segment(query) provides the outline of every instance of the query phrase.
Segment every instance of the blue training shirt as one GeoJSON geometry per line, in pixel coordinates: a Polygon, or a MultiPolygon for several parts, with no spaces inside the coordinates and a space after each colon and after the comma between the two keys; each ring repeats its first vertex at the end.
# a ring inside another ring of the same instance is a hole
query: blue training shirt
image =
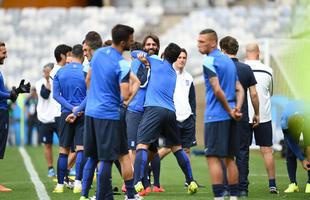
{"type": "Polygon", "coordinates": [[[151,73],[148,84],[146,92],[145,102],[144,106],[146,107],[155,106],[165,108],[174,112],[175,112],[175,108],[173,98],[176,82],[177,76],[172,64],[165,60],[161,60],[158,56],[149,56],[148,59],[150,63],[151,69],[151,73]]]}
{"type": "Polygon", "coordinates": [[[78,106],[79,106],[86,96],[86,90],[87,90],[83,71],[83,67],[84,66],[79,63],[72,62],[67,64],[63,67],[58,70],[54,78],[53,83],[53,97],[60,105],[61,103],[61,112],[72,112],[73,107],[78,106]]]}
{"type": "Polygon", "coordinates": [[[119,109],[122,102],[121,98],[120,87],[120,82],[128,82],[128,75],[130,72],[130,65],[116,49],[112,47],[104,47],[95,51],[91,61],[92,73],[91,77],[90,86],[87,96],[87,100],[85,112],[85,115],[95,118],[101,119],[118,120],[120,119],[119,109]]]}
{"type": "Polygon", "coordinates": [[[1,71],[0,74],[0,109],[6,109],[4,110],[8,109],[7,99],[11,98],[10,97],[10,94],[5,87],[4,82],[4,81],[1,71]]]}
{"type": "MultiPolygon", "coordinates": [[[[139,88],[139,89],[134,97],[131,101],[128,106],[128,110],[134,112],[144,112],[144,105],[146,90],[146,88],[139,88]]],[[[136,76],[139,68],[142,64],[138,59],[134,59],[131,63],[131,70],[136,76]]]]}
{"type": "Polygon", "coordinates": [[[295,100],[291,101],[286,105],[281,117],[281,128],[284,129],[288,129],[288,121],[290,117],[294,115],[299,114],[303,115],[304,113],[304,105],[302,101],[300,100],[295,100]]]}
{"type": "Polygon", "coordinates": [[[236,82],[238,79],[236,67],[232,60],[226,55],[222,53],[219,49],[215,49],[204,58],[203,67],[206,89],[206,108],[204,116],[204,123],[210,122],[223,121],[231,119],[231,118],[215,95],[208,79],[212,77],[217,77],[220,85],[222,89],[231,108],[235,107],[236,100],[235,91],[236,82]]]}

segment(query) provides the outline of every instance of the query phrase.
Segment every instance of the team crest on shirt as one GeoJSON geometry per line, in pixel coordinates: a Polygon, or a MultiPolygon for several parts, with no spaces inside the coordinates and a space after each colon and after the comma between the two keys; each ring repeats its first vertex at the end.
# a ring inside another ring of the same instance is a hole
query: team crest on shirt
{"type": "Polygon", "coordinates": [[[189,86],[190,81],[188,80],[186,80],[186,86],[189,86]]]}

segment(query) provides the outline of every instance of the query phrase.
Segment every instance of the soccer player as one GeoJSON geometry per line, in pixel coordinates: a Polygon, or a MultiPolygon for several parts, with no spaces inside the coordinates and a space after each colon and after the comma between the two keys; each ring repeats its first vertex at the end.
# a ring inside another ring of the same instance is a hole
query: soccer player
{"type": "MultiPolygon", "coordinates": [[[[254,110],[254,114],[252,117],[253,124],[252,127],[254,128],[258,126],[259,122],[259,102],[258,95],[256,89],[256,80],[253,72],[251,68],[246,64],[239,62],[238,58],[236,57],[239,47],[238,41],[234,38],[230,36],[226,36],[220,40],[220,47],[222,51],[230,57],[236,66],[238,77],[241,84],[245,92],[249,91],[250,96],[251,100],[254,110]]],[[[249,169],[249,147],[252,141],[252,133],[249,124],[248,108],[248,104],[247,95],[244,95],[244,102],[241,109],[241,113],[243,114],[238,126],[238,131],[240,138],[239,151],[236,158],[237,165],[239,173],[239,182],[240,196],[248,196],[248,187],[249,183],[248,179],[249,169]]]]}
{"type": "Polygon", "coordinates": [[[286,105],[281,118],[281,125],[282,131],[284,135],[284,139],[287,146],[286,159],[287,169],[290,181],[288,188],[283,192],[288,193],[298,192],[299,188],[297,184],[296,176],[297,164],[297,159],[299,159],[303,167],[307,172],[308,177],[308,181],[306,185],[305,193],[310,193],[310,145],[309,143],[310,139],[309,130],[306,129],[306,123],[309,123],[305,117],[306,112],[305,111],[305,107],[304,103],[300,100],[293,100],[286,105]],[[306,157],[303,151],[299,146],[299,140],[302,133],[303,135],[304,146],[306,151],[306,157]]]}
{"type": "Polygon", "coordinates": [[[201,54],[206,54],[203,64],[203,69],[206,87],[206,106],[204,122],[205,122],[205,153],[208,163],[214,197],[214,199],[220,200],[224,199],[223,194],[225,187],[223,183],[223,173],[221,161],[224,160],[226,165],[228,177],[228,188],[231,200],[237,199],[239,189],[238,188],[238,170],[234,158],[238,152],[239,146],[237,131],[237,124],[236,120],[240,120],[241,116],[240,110],[243,102],[244,92],[238,78],[236,68],[233,62],[228,56],[223,54],[217,47],[218,40],[217,33],[211,29],[205,29],[200,32],[198,39],[198,49],[201,54]]]}
{"type": "MultiPolygon", "coordinates": [[[[131,162],[128,153],[127,139],[125,133],[121,130],[120,115],[120,106],[122,101],[121,96],[125,102],[130,96],[129,82],[130,72],[130,65],[122,56],[123,51],[128,50],[133,42],[133,37],[134,29],[125,25],[118,24],[112,28],[112,46],[98,49],[94,54],[91,61],[92,75],[91,75],[89,91],[87,95],[87,100],[85,112],[85,131],[84,143],[85,155],[92,158],[94,161],[99,160],[99,166],[97,178],[97,184],[96,199],[113,199],[111,181],[111,169],[113,161],[118,159],[121,164],[123,178],[125,182],[127,192],[126,199],[130,200],[141,199],[135,193],[133,185],[133,174],[131,162]]],[[[83,196],[79,199],[86,199],[87,197],[83,196]]],[[[80,107],[77,111],[78,112],[84,108],[80,107]]]]}
{"type": "MultiPolygon", "coordinates": [[[[176,86],[174,94],[174,103],[176,111],[177,125],[180,132],[181,137],[182,147],[187,155],[190,160],[190,148],[196,145],[196,139],[195,135],[196,131],[196,105],[195,88],[193,83],[193,79],[192,75],[187,72],[185,68],[186,63],[187,59],[187,51],[182,48],[177,60],[173,65],[176,72],[177,76],[176,86]]],[[[162,159],[172,151],[168,148],[164,147],[159,150],[159,155],[161,159],[162,159]]]]}
{"type": "MultiPolygon", "coordinates": [[[[9,117],[7,100],[9,99],[14,102],[15,102],[17,98],[19,93],[29,93],[30,91],[30,83],[26,84],[24,84],[24,80],[21,81],[19,87],[17,88],[13,87],[11,91],[8,91],[5,87],[4,83],[4,79],[1,72],[0,73],[0,139],[1,137],[0,146],[0,159],[3,159],[4,157],[5,150],[7,141],[9,125],[9,117]]],[[[2,65],[7,57],[7,52],[6,48],[5,43],[0,41],[0,65],[2,65]]],[[[0,192],[11,192],[12,190],[2,185],[0,185],[0,192]]]]}
{"type": "Polygon", "coordinates": [[[191,166],[188,158],[181,146],[180,136],[177,127],[175,111],[175,107],[173,101],[173,97],[176,81],[176,73],[172,65],[177,59],[182,49],[177,45],[173,43],[170,43],[165,50],[163,54],[165,60],[161,60],[157,58],[147,57],[147,58],[151,66],[151,75],[148,84],[144,104],[145,110],[138,128],[136,157],[134,166],[135,188],[137,192],[143,191],[144,187],[141,181],[144,175],[144,170],[147,164],[148,152],[150,145],[158,140],[160,132],[161,132],[167,141],[167,146],[171,147],[181,169],[186,177],[186,180],[189,185],[188,188],[188,193],[191,194],[196,193],[198,187],[193,178],[191,166]]]}
{"type": "MultiPolygon", "coordinates": [[[[249,65],[253,71],[255,78],[257,82],[256,87],[258,94],[260,103],[259,106],[259,115],[260,122],[258,127],[252,128],[251,132],[254,132],[255,142],[256,140],[256,145],[260,146],[260,150],[263,158],[269,179],[269,189],[270,193],[275,194],[279,194],[276,186],[275,169],[275,164],[273,156],[272,143],[272,132],[271,109],[271,98],[273,91],[273,71],[270,67],[263,64],[259,59],[260,50],[257,44],[253,43],[246,46],[246,59],[245,63],[249,65]]],[[[249,109],[250,125],[252,126],[253,122],[251,116],[255,115],[254,114],[254,110],[251,104],[248,105],[249,109]]]]}
{"type": "Polygon", "coordinates": [[[52,151],[53,137],[54,131],[58,136],[58,127],[55,120],[54,114],[55,108],[57,108],[58,104],[53,98],[50,94],[51,92],[51,85],[50,72],[55,65],[52,63],[47,63],[43,68],[43,78],[36,82],[36,91],[38,91],[38,96],[37,113],[38,119],[40,123],[38,131],[40,136],[40,140],[44,145],[44,153],[48,168],[48,177],[55,177],[56,175],[55,171],[53,167],[53,156],[52,151]]]}
{"type": "Polygon", "coordinates": [[[76,166],[76,176],[74,186],[73,193],[80,193],[82,189],[81,181],[83,169],[85,161],[83,151],[83,141],[84,121],[83,117],[78,118],[74,123],[67,123],[66,120],[67,116],[74,111],[75,107],[80,105],[86,96],[86,83],[84,77],[82,64],[84,59],[82,45],[75,45],[72,50],[72,62],[59,69],[54,78],[53,83],[53,87],[54,91],[53,96],[56,101],[61,104],[60,130],[59,155],[57,167],[57,175],[58,183],[53,192],[56,193],[63,193],[64,189],[64,179],[67,174],[68,155],[73,144],[76,148],[77,153],[76,166]]]}
{"type": "MultiPolygon", "coordinates": [[[[136,149],[137,141],[137,137],[138,127],[141,121],[144,110],[144,104],[145,96],[147,85],[147,75],[149,72],[148,69],[143,78],[145,80],[140,80],[142,86],[140,88],[137,93],[128,106],[126,115],[127,131],[129,151],[131,158],[131,160],[134,164],[135,158],[136,149]]],[[[160,47],[160,42],[158,37],[154,34],[150,34],[145,36],[142,43],[142,47],[143,51],[147,53],[149,56],[156,57],[159,59],[158,55],[160,47]]],[[[157,152],[151,162],[154,178],[154,183],[153,192],[163,192],[164,190],[160,185],[159,179],[160,171],[160,160],[157,152]]],[[[149,69],[150,68],[149,63],[145,64],[135,57],[131,64],[131,68],[133,73],[140,77],[139,73],[141,67],[149,69]]],[[[150,183],[145,174],[143,180],[143,184],[145,189],[139,193],[142,196],[144,196],[151,192],[150,183]]],[[[148,174],[148,170],[146,170],[146,174],[148,174]]]]}

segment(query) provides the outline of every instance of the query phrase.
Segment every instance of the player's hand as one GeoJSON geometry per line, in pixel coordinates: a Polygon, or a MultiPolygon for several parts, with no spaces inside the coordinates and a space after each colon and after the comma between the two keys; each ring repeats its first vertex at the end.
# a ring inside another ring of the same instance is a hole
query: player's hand
{"type": "Polygon", "coordinates": [[[139,52],[137,56],[138,58],[144,65],[149,67],[150,66],[149,62],[146,57],[147,54],[143,52],[140,53],[139,52]]]}
{"type": "Polygon", "coordinates": [[[310,169],[310,162],[309,161],[305,159],[306,160],[301,161],[302,163],[303,168],[307,171],[309,171],[310,169]]]}
{"type": "Polygon", "coordinates": [[[18,94],[16,91],[16,87],[12,87],[12,89],[10,93],[10,98],[13,103],[17,100],[18,94]]]}
{"type": "Polygon", "coordinates": [[[255,113],[252,119],[253,123],[252,127],[254,128],[258,127],[260,120],[259,115],[255,115],[255,113]]]}
{"type": "Polygon", "coordinates": [[[74,115],[74,113],[72,113],[67,116],[65,121],[69,123],[74,123],[75,119],[76,121],[77,116],[74,115]]]}
{"type": "Polygon", "coordinates": [[[230,115],[234,120],[239,121],[241,120],[243,114],[240,112],[238,108],[235,108],[231,110],[230,115]]]}
{"type": "Polygon", "coordinates": [[[17,87],[16,91],[18,94],[23,93],[28,93],[30,92],[31,84],[29,82],[26,84],[24,83],[25,81],[23,78],[20,83],[18,89],[17,87]]]}

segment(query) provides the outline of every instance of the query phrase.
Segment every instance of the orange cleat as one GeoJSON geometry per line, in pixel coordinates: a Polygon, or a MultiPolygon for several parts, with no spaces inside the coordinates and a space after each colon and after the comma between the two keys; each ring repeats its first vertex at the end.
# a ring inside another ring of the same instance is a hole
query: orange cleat
{"type": "Polygon", "coordinates": [[[122,187],[122,192],[124,193],[128,192],[127,191],[125,184],[123,184],[122,187]]]}
{"type": "Polygon", "coordinates": [[[160,193],[161,192],[165,192],[165,189],[161,187],[153,186],[153,192],[160,193]]]}
{"type": "Polygon", "coordinates": [[[10,192],[13,190],[5,187],[6,186],[0,185],[0,186],[0,192],[10,192]]]}
{"type": "Polygon", "coordinates": [[[151,191],[151,189],[152,188],[148,187],[137,194],[139,194],[139,196],[144,196],[148,195],[151,191]]]}

